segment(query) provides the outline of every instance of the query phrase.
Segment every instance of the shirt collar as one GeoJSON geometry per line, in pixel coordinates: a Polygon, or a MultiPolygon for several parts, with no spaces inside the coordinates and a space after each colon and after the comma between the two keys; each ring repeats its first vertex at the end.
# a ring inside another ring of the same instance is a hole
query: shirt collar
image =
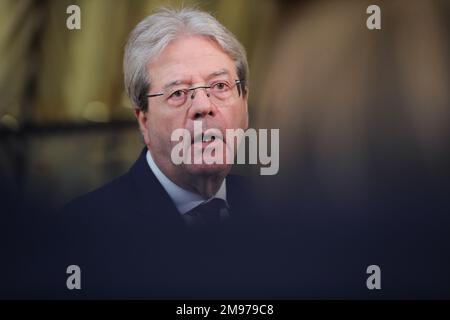
{"type": "Polygon", "coordinates": [[[180,213],[184,214],[202,203],[207,202],[214,198],[218,198],[222,199],[227,203],[226,194],[226,179],[223,181],[221,186],[215,195],[208,199],[196,193],[187,190],[182,188],[170,180],[158,167],[154,161],[149,150],[147,150],[146,158],[149,166],[152,171],[160,183],[169,195],[172,200],[180,213]]]}

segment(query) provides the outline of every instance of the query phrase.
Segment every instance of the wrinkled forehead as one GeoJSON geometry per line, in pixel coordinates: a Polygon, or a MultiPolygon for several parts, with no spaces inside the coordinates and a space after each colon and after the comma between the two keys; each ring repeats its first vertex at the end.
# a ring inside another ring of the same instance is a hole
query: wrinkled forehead
{"type": "Polygon", "coordinates": [[[228,80],[236,80],[237,76],[236,65],[234,60],[214,41],[206,37],[198,36],[187,36],[174,40],[151,61],[149,63],[147,68],[152,87],[157,88],[161,88],[166,85],[177,81],[192,82],[192,83],[206,81],[214,77],[230,78],[228,80]]]}
{"type": "MultiPolygon", "coordinates": [[[[203,82],[208,83],[217,80],[227,81],[231,83],[233,78],[232,74],[228,70],[223,69],[212,72],[205,77],[201,77],[203,82]]],[[[175,80],[170,80],[170,81],[163,84],[163,89],[169,89],[172,87],[183,85],[192,85],[196,83],[194,79],[194,77],[187,75],[186,76],[180,75],[179,77],[175,77],[175,80]]]]}

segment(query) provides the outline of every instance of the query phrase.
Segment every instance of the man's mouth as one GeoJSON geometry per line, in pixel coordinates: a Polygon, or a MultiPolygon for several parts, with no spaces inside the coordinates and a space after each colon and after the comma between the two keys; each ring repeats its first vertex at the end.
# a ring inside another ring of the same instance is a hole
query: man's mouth
{"type": "Polygon", "coordinates": [[[206,132],[208,133],[203,132],[193,137],[191,141],[191,144],[198,143],[202,142],[202,147],[204,147],[213,142],[217,140],[222,140],[220,141],[225,142],[221,133],[218,129],[217,131],[211,132],[206,132]]]}
{"type": "Polygon", "coordinates": [[[207,136],[203,134],[202,135],[202,142],[210,142],[214,141],[216,137],[213,135],[207,136]]]}

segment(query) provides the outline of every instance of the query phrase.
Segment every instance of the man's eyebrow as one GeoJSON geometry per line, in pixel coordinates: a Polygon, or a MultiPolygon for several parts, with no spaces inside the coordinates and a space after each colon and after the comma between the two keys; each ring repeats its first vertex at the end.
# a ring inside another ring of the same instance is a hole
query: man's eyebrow
{"type": "Polygon", "coordinates": [[[175,80],[168,83],[169,84],[164,85],[164,90],[168,89],[176,85],[185,84],[189,83],[188,82],[184,80],[175,80]]]}
{"type": "MultiPolygon", "coordinates": [[[[211,79],[212,78],[224,75],[230,75],[230,71],[229,73],[226,69],[220,69],[220,70],[212,72],[207,76],[207,80],[211,79]]],[[[182,84],[188,84],[188,81],[184,80],[174,80],[163,86],[164,90],[166,90],[174,86],[182,84]]]]}
{"type": "Polygon", "coordinates": [[[207,79],[210,79],[218,76],[225,75],[230,75],[230,74],[226,69],[222,69],[217,71],[211,73],[211,74],[208,75],[207,79]]]}

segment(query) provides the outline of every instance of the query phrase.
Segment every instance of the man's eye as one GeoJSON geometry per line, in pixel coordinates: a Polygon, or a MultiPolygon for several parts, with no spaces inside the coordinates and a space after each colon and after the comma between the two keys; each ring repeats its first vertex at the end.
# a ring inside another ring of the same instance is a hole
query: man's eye
{"type": "Polygon", "coordinates": [[[219,91],[227,91],[229,89],[229,85],[227,83],[223,82],[220,82],[213,84],[212,87],[214,90],[219,91]]]}
{"type": "Polygon", "coordinates": [[[169,99],[183,99],[186,95],[186,90],[177,90],[175,91],[169,95],[169,99]]]}

